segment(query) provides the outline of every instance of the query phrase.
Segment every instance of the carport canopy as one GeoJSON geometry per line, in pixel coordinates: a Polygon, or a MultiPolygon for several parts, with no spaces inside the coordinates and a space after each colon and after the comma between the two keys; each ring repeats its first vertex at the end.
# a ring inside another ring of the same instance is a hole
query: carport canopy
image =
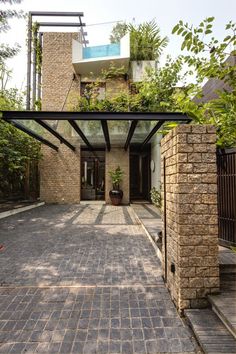
{"type": "Polygon", "coordinates": [[[110,151],[112,144],[116,144],[123,145],[125,150],[129,149],[130,143],[139,145],[141,151],[152,140],[157,132],[163,132],[163,123],[189,123],[191,118],[180,112],[76,112],[54,111],[2,111],[1,116],[3,120],[19,129],[44,144],[57,151],[59,147],[55,143],[55,139],[50,142],[50,136],[55,138],[72,150],[75,150],[75,142],[79,140],[82,148],[92,151],[102,147],[110,151]]]}

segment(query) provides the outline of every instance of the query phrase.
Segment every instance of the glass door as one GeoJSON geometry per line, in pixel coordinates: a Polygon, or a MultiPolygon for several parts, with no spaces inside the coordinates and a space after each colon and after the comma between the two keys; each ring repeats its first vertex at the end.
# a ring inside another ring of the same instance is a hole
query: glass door
{"type": "Polygon", "coordinates": [[[81,200],[105,200],[105,159],[104,152],[99,152],[99,156],[90,152],[82,152],[81,165],[81,200]]]}

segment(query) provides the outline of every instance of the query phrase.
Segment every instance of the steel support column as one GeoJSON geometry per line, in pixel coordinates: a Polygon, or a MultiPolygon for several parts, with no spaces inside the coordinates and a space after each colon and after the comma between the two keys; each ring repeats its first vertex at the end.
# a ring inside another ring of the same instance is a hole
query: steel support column
{"type": "Polygon", "coordinates": [[[136,127],[138,123],[138,121],[132,121],[128,134],[126,142],[124,146],[125,151],[127,150],[129,146],[134,133],[136,127]]]}
{"type": "Polygon", "coordinates": [[[108,126],[107,122],[106,120],[102,120],[101,122],[102,126],[102,128],[104,136],[106,143],[107,150],[110,151],[111,148],[110,141],[108,126]]]}

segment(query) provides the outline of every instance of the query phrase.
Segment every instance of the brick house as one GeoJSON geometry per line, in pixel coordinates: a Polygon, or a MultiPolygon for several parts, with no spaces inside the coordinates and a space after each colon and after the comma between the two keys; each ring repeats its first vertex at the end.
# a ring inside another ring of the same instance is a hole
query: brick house
{"type": "MultiPolygon", "coordinates": [[[[41,163],[41,192],[40,197],[47,202],[68,203],[77,203],[81,200],[104,200],[109,203],[109,192],[111,185],[109,171],[120,165],[124,172],[122,187],[124,194],[123,203],[128,204],[133,200],[149,200],[151,187],[160,187],[160,146],[161,134],[148,135],[155,129],[156,121],[139,121],[134,131],[129,145],[125,148],[126,140],[132,126],[132,121],[127,118],[119,121],[107,121],[107,127],[110,147],[108,148],[102,121],[90,119],[86,121],[77,121],[79,128],[85,136],[88,142],[93,148],[93,152],[67,121],[54,121],[53,127],[75,145],[77,157],[73,156],[64,158],[63,155],[71,155],[71,151],[61,144],[59,153],[56,157],[51,150],[44,146],[42,148],[44,158],[41,163]],[[68,166],[71,158],[71,167],[68,166]]],[[[134,62],[130,60],[130,50],[129,35],[124,36],[119,43],[84,48],[81,33],[55,32],[44,32],[42,46],[42,99],[42,111],[78,111],[78,97],[86,96],[90,83],[96,82],[99,98],[111,98],[123,92],[132,91],[133,83],[144,79],[146,66],[155,67],[155,61],[143,62],[134,62]],[[122,76],[105,78],[102,74],[102,70],[109,70],[111,65],[117,68],[123,67],[124,71],[122,76]]],[[[217,97],[216,90],[222,88],[227,89],[224,83],[209,80],[203,88],[203,101],[217,97]]],[[[228,60],[235,60],[231,56],[228,60]]]]}
{"type": "MultiPolygon", "coordinates": [[[[76,155],[71,153],[65,146],[61,146],[60,152],[57,156],[47,147],[42,147],[44,157],[41,163],[41,199],[47,202],[80,202],[80,200],[104,200],[109,203],[109,191],[111,187],[109,171],[120,165],[124,172],[122,187],[124,193],[123,204],[129,204],[131,200],[150,200],[150,189],[154,186],[159,188],[160,180],[160,135],[154,135],[141,151],[141,145],[156,123],[151,121],[138,123],[128,149],[123,149],[130,126],[132,121],[120,121],[116,122],[108,121],[108,127],[111,147],[109,152],[106,148],[101,122],[92,120],[84,122],[78,122],[80,128],[93,148],[94,152],[88,151],[85,142],[80,139],[74,129],[66,121],[54,122],[54,127],[76,145],[76,155]],[[64,165],[64,157],[67,162],[72,159],[73,168],[64,165]],[[56,177],[57,183],[52,182],[56,177]]],[[[111,98],[121,93],[130,90],[133,82],[142,80],[146,72],[145,66],[154,67],[156,62],[130,62],[130,50],[129,35],[124,36],[119,43],[92,47],[83,47],[79,33],[46,32],[43,37],[42,56],[42,111],[67,111],[76,110],[76,105],[80,96],[86,95],[86,90],[90,83],[96,81],[99,98],[111,98]],[[118,68],[123,67],[125,75],[107,79],[102,78],[102,70],[108,70],[111,65],[118,68]]]]}

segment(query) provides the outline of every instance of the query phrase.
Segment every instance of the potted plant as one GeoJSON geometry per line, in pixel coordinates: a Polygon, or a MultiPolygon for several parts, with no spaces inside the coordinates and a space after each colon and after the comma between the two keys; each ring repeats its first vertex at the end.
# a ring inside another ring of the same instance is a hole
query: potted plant
{"type": "Polygon", "coordinates": [[[109,171],[109,172],[112,182],[113,189],[111,191],[110,189],[109,195],[113,206],[114,205],[119,205],[121,202],[123,196],[123,192],[124,191],[120,190],[120,184],[122,180],[123,173],[124,173],[121,169],[119,165],[115,170],[116,171],[109,171]]]}

